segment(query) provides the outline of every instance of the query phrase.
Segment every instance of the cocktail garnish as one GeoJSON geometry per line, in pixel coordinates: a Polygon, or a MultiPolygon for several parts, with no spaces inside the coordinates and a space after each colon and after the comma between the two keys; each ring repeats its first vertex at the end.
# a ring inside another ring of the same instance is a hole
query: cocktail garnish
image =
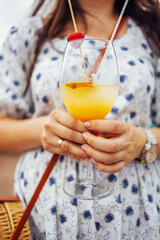
{"type": "Polygon", "coordinates": [[[80,32],[71,32],[73,33],[69,33],[67,37],[67,41],[69,42],[77,39],[84,39],[85,38],[85,34],[80,32]]]}
{"type": "Polygon", "coordinates": [[[84,33],[76,32],[75,32],[68,34],[67,39],[67,40],[71,45],[71,46],[75,48],[75,49],[80,48],[80,47],[82,44],[85,37],[84,33]]]}

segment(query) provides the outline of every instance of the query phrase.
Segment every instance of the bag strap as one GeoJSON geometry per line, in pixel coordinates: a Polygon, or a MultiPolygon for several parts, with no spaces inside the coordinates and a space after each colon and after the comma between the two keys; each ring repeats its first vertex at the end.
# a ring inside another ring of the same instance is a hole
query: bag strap
{"type": "Polygon", "coordinates": [[[16,229],[12,235],[11,240],[17,240],[25,224],[28,219],[31,212],[40,193],[46,181],[47,180],[49,175],[54,167],[58,159],[58,156],[60,155],[54,154],[51,159],[48,165],[45,170],[44,174],[43,174],[37,187],[35,191],[26,208],[16,228],[16,229]]]}

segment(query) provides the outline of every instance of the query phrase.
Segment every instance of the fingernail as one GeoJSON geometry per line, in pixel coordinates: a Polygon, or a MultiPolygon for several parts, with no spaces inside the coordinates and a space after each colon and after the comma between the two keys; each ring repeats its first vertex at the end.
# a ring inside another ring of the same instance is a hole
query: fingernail
{"type": "Polygon", "coordinates": [[[80,158],[80,161],[84,163],[86,163],[87,160],[85,159],[80,158]]]}
{"type": "Polygon", "coordinates": [[[88,135],[85,133],[83,134],[82,135],[85,140],[89,139],[88,138],[88,135]]]}
{"type": "Polygon", "coordinates": [[[92,158],[90,159],[92,162],[93,163],[97,166],[98,166],[98,163],[92,158]]]}
{"type": "Polygon", "coordinates": [[[84,125],[85,127],[89,128],[91,125],[91,123],[89,122],[85,122],[84,125]]]}
{"type": "Polygon", "coordinates": [[[87,147],[84,145],[82,145],[82,149],[86,152],[87,152],[87,147]]]}

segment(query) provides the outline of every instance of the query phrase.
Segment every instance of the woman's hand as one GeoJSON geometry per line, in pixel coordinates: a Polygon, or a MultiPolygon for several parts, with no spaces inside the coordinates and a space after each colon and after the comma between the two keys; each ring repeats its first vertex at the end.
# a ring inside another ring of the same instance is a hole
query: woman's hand
{"type": "Polygon", "coordinates": [[[146,141],[146,135],[143,129],[134,126],[124,122],[113,120],[106,119],[104,120],[94,120],[84,123],[84,126],[91,130],[88,132],[83,133],[83,136],[87,143],[82,145],[82,148],[87,154],[91,160],[97,167],[101,171],[109,173],[113,173],[117,172],[121,170],[129,163],[134,159],[139,157],[141,153],[143,147],[146,141]],[[91,134],[90,131],[97,132],[100,133],[100,136],[91,134]],[[110,138],[106,137],[110,134],[110,138]]]}
{"type": "Polygon", "coordinates": [[[80,144],[84,144],[85,142],[81,134],[87,130],[84,126],[82,122],[74,118],[66,112],[63,110],[59,109],[52,111],[50,115],[48,117],[44,125],[42,135],[42,142],[43,146],[47,151],[61,155],[69,156],[70,157],[78,160],[82,160],[87,158],[87,154],[81,149],[80,144]],[[59,148],[57,144],[59,139],[60,139],[64,140],[59,148]]]}

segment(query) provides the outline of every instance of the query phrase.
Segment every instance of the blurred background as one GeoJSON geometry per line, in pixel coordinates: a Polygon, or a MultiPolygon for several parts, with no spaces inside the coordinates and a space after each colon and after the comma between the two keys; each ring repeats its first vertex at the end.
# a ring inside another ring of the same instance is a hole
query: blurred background
{"type": "MultiPolygon", "coordinates": [[[[29,15],[33,7],[33,4],[34,0],[0,0],[0,49],[5,39],[7,34],[11,26],[16,25],[17,25],[25,18],[29,15]]],[[[7,196],[9,195],[13,195],[13,191],[14,171],[19,155],[12,155],[0,153],[0,196],[4,195],[7,196]]]]}
{"type": "Polygon", "coordinates": [[[31,11],[31,10],[34,0],[12,0],[0,0],[0,46],[1,48],[2,44],[6,37],[6,35],[8,31],[11,26],[19,24],[31,11]]]}

